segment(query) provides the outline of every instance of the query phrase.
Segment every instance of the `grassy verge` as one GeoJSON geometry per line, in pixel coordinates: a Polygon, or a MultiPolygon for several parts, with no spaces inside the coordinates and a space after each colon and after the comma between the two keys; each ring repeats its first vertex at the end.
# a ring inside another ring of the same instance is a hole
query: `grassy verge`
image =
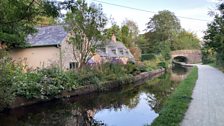
{"type": "Polygon", "coordinates": [[[175,91],[168,99],[166,103],[159,114],[159,118],[158,116],[151,125],[152,126],[178,126],[181,122],[184,116],[190,102],[193,89],[195,85],[196,81],[198,77],[198,71],[197,67],[194,67],[191,72],[186,79],[182,81],[175,91]]]}
{"type": "Polygon", "coordinates": [[[218,69],[223,72],[224,72],[224,67],[220,66],[215,63],[209,63],[211,64],[207,64],[218,69]]]}

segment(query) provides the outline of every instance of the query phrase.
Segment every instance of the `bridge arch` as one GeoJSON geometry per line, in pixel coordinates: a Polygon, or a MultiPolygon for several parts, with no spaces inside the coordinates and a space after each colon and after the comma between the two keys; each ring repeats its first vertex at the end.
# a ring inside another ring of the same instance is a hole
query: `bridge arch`
{"type": "Polygon", "coordinates": [[[177,60],[184,61],[186,63],[191,63],[189,64],[196,63],[201,63],[201,56],[202,58],[201,51],[199,50],[175,50],[177,51],[172,51],[171,54],[172,60],[177,60]]]}
{"type": "Polygon", "coordinates": [[[172,58],[174,59],[172,60],[179,62],[189,63],[188,62],[188,58],[185,56],[177,56],[172,58]]]}

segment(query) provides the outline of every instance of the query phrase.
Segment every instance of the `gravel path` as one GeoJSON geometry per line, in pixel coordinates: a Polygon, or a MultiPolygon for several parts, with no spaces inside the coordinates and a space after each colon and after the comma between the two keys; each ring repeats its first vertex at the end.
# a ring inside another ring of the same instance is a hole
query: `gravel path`
{"type": "Polygon", "coordinates": [[[183,120],[181,124],[181,126],[224,126],[224,74],[220,71],[210,66],[206,65],[198,65],[199,70],[198,76],[199,74],[198,79],[192,95],[193,100],[192,100],[183,120]]]}

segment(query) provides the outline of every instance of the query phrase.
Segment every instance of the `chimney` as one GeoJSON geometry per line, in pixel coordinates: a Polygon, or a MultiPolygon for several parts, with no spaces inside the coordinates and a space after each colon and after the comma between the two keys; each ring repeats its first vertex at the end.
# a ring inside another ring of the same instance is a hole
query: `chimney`
{"type": "Polygon", "coordinates": [[[111,38],[112,42],[116,42],[116,36],[113,34],[115,33],[113,33],[111,38]]]}

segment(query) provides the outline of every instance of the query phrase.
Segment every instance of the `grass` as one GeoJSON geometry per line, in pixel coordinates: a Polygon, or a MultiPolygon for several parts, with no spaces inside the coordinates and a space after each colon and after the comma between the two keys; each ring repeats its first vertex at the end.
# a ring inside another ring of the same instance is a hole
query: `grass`
{"type": "Polygon", "coordinates": [[[220,66],[215,63],[209,63],[211,64],[207,64],[218,69],[223,72],[224,72],[224,67],[220,66]]]}
{"type": "Polygon", "coordinates": [[[194,67],[191,72],[185,80],[183,80],[177,88],[171,95],[166,102],[164,106],[160,112],[158,117],[155,119],[151,125],[152,126],[179,126],[181,122],[184,117],[185,113],[188,108],[189,104],[190,103],[192,98],[191,97],[196,81],[198,77],[198,68],[196,67],[194,67]]]}

